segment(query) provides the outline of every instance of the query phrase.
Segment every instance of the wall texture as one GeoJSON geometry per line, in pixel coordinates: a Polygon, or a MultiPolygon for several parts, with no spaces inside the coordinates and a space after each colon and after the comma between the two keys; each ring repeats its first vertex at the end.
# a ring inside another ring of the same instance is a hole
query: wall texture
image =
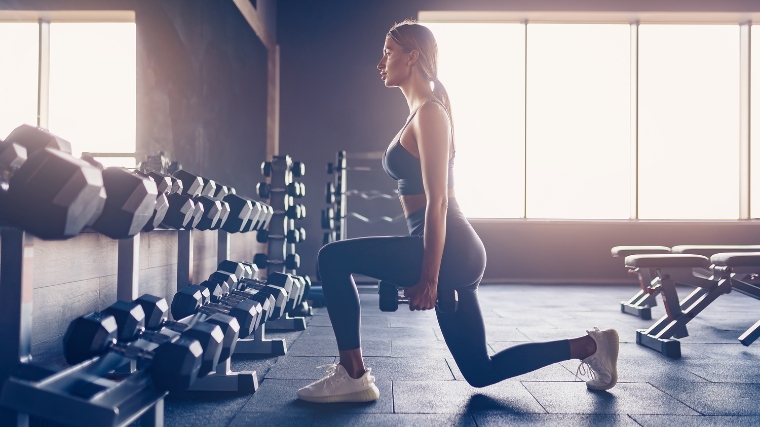
{"type": "MultiPolygon", "coordinates": [[[[336,150],[349,151],[349,165],[373,163],[369,161],[352,160],[352,154],[384,151],[410,112],[400,91],[383,87],[376,68],[386,33],[392,24],[407,18],[415,18],[419,10],[453,10],[672,11],[760,11],[760,3],[752,0],[713,1],[705,0],[644,1],[622,0],[582,0],[570,2],[559,0],[480,0],[464,2],[451,0],[391,0],[379,2],[340,0],[321,2],[291,0],[278,3],[278,41],[281,47],[281,120],[280,151],[306,161],[309,172],[305,178],[310,216],[304,222],[310,237],[300,248],[304,265],[313,269],[321,242],[319,210],[325,206],[323,188],[328,177],[323,172],[326,163],[334,159],[336,150]]],[[[564,282],[604,283],[631,282],[619,262],[609,256],[609,247],[622,244],[739,243],[757,242],[756,222],[684,222],[491,220],[473,222],[488,251],[489,261],[485,281],[564,282]]],[[[381,172],[351,172],[348,177],[349,189],[393,190],[395,182],[381,172]]],[[[398,215],[401,211],[394,200],[365,201],[349,198],[348,208],[369,217],[398,215]]],[[[347,226],[349,237],[373,235],[401,235],[406,233],[405,223],[365,225],[350,217],[347,226]]],[[[374,160],[374,166],[380,168],[380,160],[374,160]]]]}

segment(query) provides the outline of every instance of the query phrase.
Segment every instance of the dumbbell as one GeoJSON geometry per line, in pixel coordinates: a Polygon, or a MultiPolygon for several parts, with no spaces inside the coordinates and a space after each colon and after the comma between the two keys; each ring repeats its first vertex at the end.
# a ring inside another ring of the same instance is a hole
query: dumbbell
{"type": "Polygon", "coordinates": [[[269,199],[272,194],[279,194],[284,193],[292,197],[302,197],[302,190],[305,190],[305,186],[302,187],[302,183],[292,182],[282,187],[278,187],[266,182],[259,182],[256,186],[258,196],[263,199],[269,199]]]}
{"type": "MultiPolygon", "coordinates": [[[[175,340],[179,335],[199,340],[203,351],[201,366],[197,377],[203,377],[216,369],[222,349],[224,335],[221,327],[213,323],[201,322],[196,323],[190,327],[183,327],[179,332],[167,328],[162,330],[146,330],[145,322],[146,316],[142,305],[137,302],[117,301],[102,312],[111,315],[116,319],[118,333],[117,340],[121,342],[133,342],[139,339],[159,345],[165,342],[175,340]]],[[[146,301],[151,299],[158,297],[147,296],[146,301]]]]}
{"type": "Polygon", "coordinates": [[[157,188],[153,179],[145,177],[121,167],[109,167],[102,171],[103,180],[107,198],[101,214],[91,227],[95,230],[114,239],[119,239],[134,236],[142,230],[154,214],[154,210],[158,196],[157,188]]]}
{"type": "Polygon", "coordinates": [[[156,173],[152,173],[137,172],[137,173],[154,181],[156,185],[158,193],[152,215],[142,230],[147,232],[153,230],[161,224],[169,208],[169,204],[167,196],[172,190],[172,182],[170,178],[156,173]]]}
{"type": "Polygon", "coordinates": [[[261,319],[262,312],[260,303],[250,300],[241,301],[233,307],[227,306],[220,304],[204,301],[203,291],[209,291],[204,287],[192,285],[182,289],[174,295],[171,306],[171,314],[176,319],[182,319],[194,315],[198,317],[193,321],[204,321],[214,314],[218,313],[228,315],[237,319],[240,326],[240,330],[239,337],[244,338],[251,334],[258,326],[261,319]]]}
{"type": "Polygon", "coordinates": [[[300,275],[293,275],[294,282],[300,283],[300,293],[296,302],[290,309],[288,313],[298,317],[299,316],[312,315],[307,301],[312,284],[310,277],[306,275],[298,276],[300,275]]]}
{"type": "Polygon", "coordinates": [[[297,254],[290,254],[286,255],[285,260],[270,260],[267,255],[262,253],[254,254],[253,263],[259,268],[267,268],[268,265],[277,266],[284,265],[287,269],[291,270],[296,269],[300,267],[300,256],[297,254]]]}
{"type": "Polygon", "coordinates": [[[304,176],[306,172],[304,163],[300,161],[293,161],[292,164],[291,169],[291,173],[292,171],[294,177],[299,177],[299,178],[304,176]]]}
{"type": "Polygon", "coordinates": [[[284,239],[288,243],[293,243],[291,244],[299,243],[303,240],[302,237],[305,236],[305,230],[302,226],[298,229],[292,229],[288,230],[286,234],[272,234],[267,230],[258,230],[256,238],[257,242],[261,243],[265,243],[270,240],[280,240],[284,239]]]}
{"type": "MultiPolygon", "coordinates": [[[[98,196],[97,207],[91,217],[88,221],[86,225],[87,227],[91,227],[100,216],[103,211],[107,197],[106,189],[103,187],[100,192],[98,196]]],[[[88,154],[83,153],[80,158],[98,169],[102,172],[104,170],[104,166],[93,157],[88,154]]]]}
{"type": "Polygon", "coordinates": [[[202,230],[218,229],[217,223],[221,221],[222,209],[223,209],[222,204],[220,201],[208,196],[199,196],[194,199],[195,204],[203,206],[203,213],[195,228],[202,230]]]}
{"type": "Polygon", "coordinates": [[[253,205],[251,201],[235,194],[230,193],[222,199],[229,204],[230,212],[228,218],[220,228],[230,233],[237,233],[242,231],[247,224],[248,219],[253,212],[253,205]]]}
{"type": "Polygon", "coordinates": [[[72,365],[77,364],[96,356],[107,355],[124,358],[123,364],[130,360],[144,361],[150,363],[150,372],[154,385],[160,390],[181,390],[189,388],[198,376],[202,361],[203,350],[199,340],[181,336],[163,343],[154,348],[148,349],[138,346],[138,343],[121,343],[117,341],[118,329],[115,317],[105,313],[94,312],[73,320],[68,328],[64,337],[64,355],[67,362],[72,365]]]}
{"type": "Polygon", "coordinates": [[[306,196],[306,188],[304,183],[299,181],[299,182],[294,181],[293,184],[299,188],[294,195],[294,197],[298,198],[302,198],[306,196]]]}
{"type": "MultiPolygon", "coordinates": [[[[380,311],[393,312],[397,311],[399,304],[409,304],[409,299],[399,294],[399,290],[402,289],[391,283],[381,281],[378,287],[380,311]]],[[[441,291],[439,288],[438,296],[438,300],[436,304],[436,310],[442,313],[455,313],[458,307],[458,294],[456,290],[451,290],[441,291]]]]}
{"type": "Polygon", "coordinates": [[[208,289],[211,297],[211,302],[231,306],[235,305],[242,300],[250,300],[258,302],[261,308],[261,315],[259,324],[263,325],[273,313],[273,309],[276,302],[275,298],[268,294],[255,292],[240,292],[236,290],[237,286],[237,278],[229,273],[225,272],[215,272],[206,280],[199,285],[208,289]]]}
{"type": "Polygon", "coordinates": [[[0,215],[7,221],[43,238],[50,239],[70,238],[79,233],[89,222],[102,204],[101,196],[104,190],[102,173],[92,165],[61,150],[66,148],[68,143],[42,129],[24,125],[13,131],[0,146],[0,215]]]}
{"type": "Polygon", "coordinates": [[[169,203],[169,207],[162,223],[163,226],[179,230],[183,229],[193,222],[195,218],[195,203],[192,198],[189,197],[178,192],[170,194],[166,197],[169,203]]]}
{"type": "Polygon", "coordinates": [[[269,317],[276,319],[282,316],[286,309],[289,296],[284,287],[271,283],[251,278],[244,278],[228,271],[220,270],[211,275],[207,282],[221,285],[223,289],[230,297],[254,299],[261,302],[263,306],[268,306],[263,310],[267,311],[269,317]]]}
{"type": "Polygon", "coordinates": [[[230,273],[234,275],[238,278],[238,282],[237,289],[243,291],[249,289],[254,289],[258,290],[265,286],[281,288],[284,293],[285,301],[283,301],[283,296],[277,290],[274,317],[279,318],[281,313],[277,314],[277,310],[284,312],[290,311],[296,305],[300,302],[303,288],[300,281],[296,280],[296,276],[288,274],[275,272],[268,275],[265,281],[258,279],[258,265],[241,262],[236,262],[227,260],[219,264],[217,271],[230,273]],[[278,307],[282,307],[281,311],[278,307]]]}
{"type": "MultiPolygon", "coordinates": [[[[219,362],[224,362],[233,354],[239,335],[240,325],[236,318],[226,315],[218,313],[209,317],[203,322],[198,322],[198,316],[191,316],[175,321],[168,321],[169,307],[166,299],[146,294],[134,301],[141,306],[145,314],[145,328],[151,331],[172,331],[182,333],[198,324],[210,324],[219,326],[223,334],[222,346],[219,358],[219,362]]],[[[206,350],[204,346],[204,355],[206,350]]]]}
{"type": "Polygon", "coordinates": [[[217,183],[216,189],[213,196],[213,200],[219,201],[221,206],[220,215],[219,221],[210,228],[212,230],[216,230],[221,228],[229,216],[231,211],[230,206],[224,199],[230,192],[230,187],[223,185],[217,183]]]}
{"type": "Polygon", "coordinates": [[[327,182],[325,194],[326,196],[326,202],[327,204],[331,204],[335,203],[336,199],[336,192],[334,184],[331,182],[327,182]]]}
{"type": "Polygon", "coordinates": [[[248,232],[260,229],[268,225],[268,219],[267,217],[269,213],[268,209],[266,208],[266,204],[256,201],[248,199],[252,205],[252,212],[243,228],[242,232],[248,232]]]}
{"type": "Polygon", "coordinates": [[[331,230],[335,228],[335,213],[333,208],[328,208],[321,211],[321,224],[323,229],[331,230]]]}

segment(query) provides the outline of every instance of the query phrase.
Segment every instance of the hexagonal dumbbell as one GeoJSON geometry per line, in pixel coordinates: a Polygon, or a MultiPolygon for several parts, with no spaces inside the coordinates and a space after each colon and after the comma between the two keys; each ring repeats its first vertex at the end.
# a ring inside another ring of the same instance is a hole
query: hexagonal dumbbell
{"type": "Polygon", "coordinates": [[[253,212],[253,205],[252,201],[235,194],[230,193],[222,199],[229,204],[230,209],[230,213],[227,219],[221,228],[230,233],[237,233],[243,231],[248,222],[249,218],[253,212]]]}
{"type": "Polygon", "coordinates": [[[149,172],[151,173],[136,172],[142,176],[143,176],[153,180],[156,185],[158,193],[155,204],[152,216],[151,217],[141,231],[151,231],[161,224],[169,208],[169,204],[167,196],[172,190],[172,181],[168,176],[164,176],[157,173],[149,172]]]}
{"type": "Polygon", "coordinates": [[[0,146],[0,215],[7,221],[43,238],[56,239],[72,237],[80,232],[91,220],[102,205],[103,176],[100,170],[88,163],[56,149],[41,147],[40,140],[48,140],[48,145],[56,146],[63,141],[38,128],[26,127],[32,131],[18,132],[14,131],[0,146]],[[42,134],[42,138],[34,138],[38,134],[42,134]]]}
{"type": "Polygon", "coordinates": [[[321,211],[321,225],[323,229],[331,230],[335,228],[335,218],[334,220],[335,213],[332,208],[328,208],[321,211]]]}
{"type": "Polygon", "coordinates": [[[193,322],[198,321],[204,321],[213,315],[218,313],[228,315],[237,319],[240,326],[240,337],[244,338],[251,334],[259,325],[262,311],[260,303],[250,300],[241,301],[233,307],[211,302],[208,296],[204,297],[204,293],[209,296],[207,288],[195,285],[191,285],[182,289],[174,295],[171,306],[171,314],[176,319],[183,319],[191,316],[195,316],[193,322]]]}
{"type": "Polygon", "coordinates": [[[92,226],[93,229],[105,235],[115,239],[119,239],[133,236],[141,231],[153,215],[158,193],[155,182],[151,179],[120,167],[109,167],[102,172],[107,198],[101,214],[92,226]]]}
{"type": "Polygon", "coordinates": [[[123,357],[125,363],[129,360],[137,360],[150,364],[150,374],[156,388],[170,391],[187,389],[193,384],[201,367],[203,350],[199,341],[183,336],[162,343],[149,350],[130,343],[117,342],[118,330],[116,319],[110,314],[94,312],[73,320],[68,328],[64,337],[64,355],[67,363],[74,365],[94,357],[108,354],[123,357]]]}
{"type": "Polygon", "coordinates": [[[142,304],[136,302],[117,301],[102,312],[111,315],[116,319],[118,330],[118,341],[131,342],[138,340],[159,344],[176,339],[180,335],[198,340],[201,344],[203,350],[202,363],[197,377],[202,377],[215,370],[221,354],[224,335],[220,326],[212,323],[197,322],[191,327],[182,328],[180,332],[168,329],[158,331],[154,329],[146,331],[145,326],[146,315],[142,304]]]}
{"type": "MultiPolygon", "coordinates": [[[[169,307],[167,301],[163,298],[158,297],[146,294],[134,301],[142,307],[145,314],[145,328],[149,331],[159,332],[165,335],[171,336],[177,333],[184,333],[189,330],[195,328],[195,325],[206,324],[217,325],[223,333],[222,346],[219,356],[219,362],[224,362],[233,354],[239,336],[240,326],[236,318],[219,313],[213,315],[209,317],[203,322],[198,322],[198,317],[194,316],[187,317],[178,321],[168,321],[169,307]]],[[[206,347],[204,347],[204,356],[206,351],[206,347]]]]}
{"type": "Polygon", "coordinates": [[[246,293],[231,289],[225,279],[215,272],[211,277],[203,282],[199,285],[208,289],[211,295],[212,302],[232,307],[245,300],[251,300],[259,303],[262,311],[259,326],[264,325],[269,318],[274,314],[276,301],[275,297],[265,293],[250,292],[246,293]]]}
{"type": "Polygon", "coordinates": [[[286,194],[292,197],[303,197],[305,194],[305,185],[302,183],[292,182],[284,186],[273,186],[272,184],[265,182],[259,182],[256,186],[258,196],[263,199],[269,199],[272,194],[286,194]]]}

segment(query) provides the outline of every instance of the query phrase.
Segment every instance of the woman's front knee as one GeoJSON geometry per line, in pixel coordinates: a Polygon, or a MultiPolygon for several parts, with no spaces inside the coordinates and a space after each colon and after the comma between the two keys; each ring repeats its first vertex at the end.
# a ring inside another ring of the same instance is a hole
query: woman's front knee
{"type": "Polygon", "coordinates": [[[473,387],[478,388],[482,388],[494,384],[491,375],[488,375],[488,371],[484,369],[480,369],[462,370],[460,367],[463,376],[467,383],[473,387]]]}

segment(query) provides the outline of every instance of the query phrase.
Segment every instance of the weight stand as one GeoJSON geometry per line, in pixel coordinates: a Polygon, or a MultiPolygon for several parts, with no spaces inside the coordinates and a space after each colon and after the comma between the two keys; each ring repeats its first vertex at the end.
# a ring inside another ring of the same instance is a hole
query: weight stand
{"type": "MultiPolygon", "coordinates": [[[[4,327],[0,329],[0,339],[11,344],[0,347],[0,379],[3,383],[0,402],[0,425],[7,426],[28,427],[30,415],[55,422],[78,426],[126,426],[142,416],[143,426],[163,427],[163,399],[167,392],[156,391],[146,373],[135,374],[120,382],[114,382],[100,377],[104,374],[118,368],[123,359],[105,357],[92,359],[59,372],[53,372],[31,364],[31,337],[33,290],[33,238],[17,228],[1,227],[2,240],[0,250],[0,292],[5,296],[0,302],[0,322],[4,327]]],[[[120,267],[128,267],[120,260],[119,281],[129,276],[127,271],[138,272],[136,268],[122,271],[120,267]]],[[[126,253],[120,246],[120,253],[126,253]]],[[[135,245],[139,247],[139,237],[135,245]]]]}
{"type": "MultiPolygon", "coordinates": [[[[256,391],[258,387],[257,372],[253,371],[234,372],[230,369],[230,358],[217,365],[216,371],[202,378],[198,378],[189,389],[193,391],[222,391],[252,393],[256,391]]],[[[182,288],[180,277],[187,278],[188,284],[192,284],[192,236],[190,230],[180,230],[178,240],[178,290],[182,288]],[[183,233],[187,234],[183,238],[183,233]]],[[[227,232],[218,229],[218,239],[217,258],[229,259],[229,241],[227,232]]],[[[236,345],[236,351],[240,341],[236,345]]]]}
{"type": "Polygon", "coordinates": [[[272,321],[268,321],[261,325],[254,331],[253,338],[239,339],[235,348],[235,354],[254,354],[276,356],[281,356],[287,353],[286,341],[283,339],[271,339],[265,338],[265,327],[272,321]]]}
{"type": "Polygon", "coordinates": [[[124,364],[121,356],[110,353],[98,358],[94,358],[38,381],[11,378],[5,383],[0,400],[0,404],[45,420],[77,427],[101,426],[108,427],[124,427],[142,417],[142,425],[146,427],[162,427],[164,423],[164,398],[168,392],[155,390],[148,373],[144,371],[138,372],[120,381],[109,380],[102,376],[124,364]]]}

